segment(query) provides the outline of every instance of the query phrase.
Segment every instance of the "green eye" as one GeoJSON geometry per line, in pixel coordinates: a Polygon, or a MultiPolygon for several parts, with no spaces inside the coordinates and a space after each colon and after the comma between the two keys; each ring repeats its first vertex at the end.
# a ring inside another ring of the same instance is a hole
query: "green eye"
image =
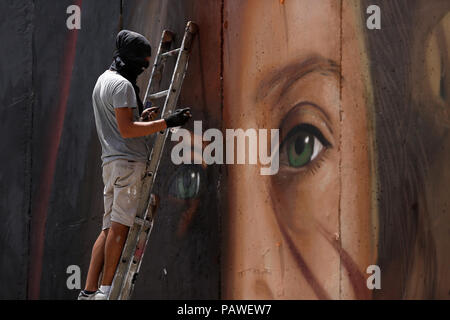
{"type": "Polygon", "coordinates": [[[200,189],[201,177],[201,172],[194,166],[183,166],[177,171],[172,180],[170,186],[170,194],[178,198],[183,199],[188,199],[195,198],[198,194],[200,189]]]}
{"type": "Polygon", "coordinates": [[[330,145],[317,128],[308,124],[302,124],[297,126],[290,131],[282,145],[282,149],[286,147],[285,153],[287,158],[287,162],[291,167],[298,168],[305,166],[318,156],[325,146],[329,146],[330,145]]]}
{"type": "Polygon", "coordinates": [[[291,138],[288,144],[288,155],[289,165],[293,167],[301,167],[305,165],[310,162],[313,155],[314,149],[315,139],[313,135],[303,132],[299,132],[291,138]]]}

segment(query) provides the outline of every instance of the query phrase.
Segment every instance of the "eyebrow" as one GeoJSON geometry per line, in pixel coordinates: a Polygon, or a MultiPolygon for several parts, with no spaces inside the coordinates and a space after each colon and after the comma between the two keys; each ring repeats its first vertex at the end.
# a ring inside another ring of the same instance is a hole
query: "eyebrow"
{"type": "Polygon", "coordinates": [[[264,99],[271,94],[274,88],[281,84],[282,84],[278,94],[278,99],[297,81],[309,74],[313,72],[317,72],[325,76],[336,76],[338,80],[342,80],[340,66],[335,60],[327,59],[319,55],[313,55],[300,62],[294,62],[287,65],[282,68],[275,71],[266,78],[261,81],[256,92],[255,101],[258,102],[264,99]]]}
{"type": "Polygon", "coordinates": [[[285,118],[284,118],[280,127],[281,129],[283,126],[283,124],[287,119],[291,113],[297,111],[300,107],[300,109],[305,107],[306,106],[311,106],[315,108],[315,110],[319,111],[322,115],[326,121],[324,121],[325,125],[332,134],[333,134],[333,130],[329,123],[331,120],[329,116],[325,110],[323,108],[316,104],[312,102],[308,101],[304,101],[297,104],[290,110],[285,118]]]}

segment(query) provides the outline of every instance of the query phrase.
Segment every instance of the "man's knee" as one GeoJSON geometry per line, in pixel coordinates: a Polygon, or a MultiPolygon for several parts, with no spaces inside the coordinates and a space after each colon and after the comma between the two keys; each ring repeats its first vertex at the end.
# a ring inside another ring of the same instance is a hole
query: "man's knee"
{"type": "Polygon", "coordinates": [[[128,232],[129,228],[129,227],[122,224],[116,222],[112,222],[111,227],[111,231],[113,232],[114,238],[114,242],[116,243],[120,243],[124,242],[128,232]]]}

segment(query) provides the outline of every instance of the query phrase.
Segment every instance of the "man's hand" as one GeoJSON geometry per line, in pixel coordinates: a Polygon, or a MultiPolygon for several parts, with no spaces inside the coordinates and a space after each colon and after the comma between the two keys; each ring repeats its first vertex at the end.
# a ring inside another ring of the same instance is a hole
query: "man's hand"
{"type": "Polygon", "coordinates": [[[156,117],[159,110],[159,107],[150,107],[152,108],[148,108],[143,111],[140,118],[140,121],[153,121],[156,117]]]}
{"type": "Polygon", "coordinates": [[[166,123],[168,128],[172,127],[176,127],[184,125],[192,116],[190,112],[190,108],[186,108],[182,109],[177,109],[174,113],[170,115],[165,118],[164,119],[166,123]]]}

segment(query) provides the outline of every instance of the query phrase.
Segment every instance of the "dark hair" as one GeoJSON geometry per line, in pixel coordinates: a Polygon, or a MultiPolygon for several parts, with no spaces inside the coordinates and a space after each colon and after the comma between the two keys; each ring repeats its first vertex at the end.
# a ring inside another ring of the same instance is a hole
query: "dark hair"
{"type": "MultiPolygon", "coordinates": [[[[382,30],[366,30],[365,37],[369,55],[371,80],[373,92],[375,132],[375,146],[377,162],[378,182],[377,198],[379,221],[378,263],[382,273],[382,290],[375,292],[375,298],[419,298],[430,299],[435,297],[437,280],[436,251],[433,237],[430,226],[430,201],[426,181],[430,166],[433,142],[439,139],[435,123],[426,120],[426,113],[430,108],[424,108],[414,93],[415,84],[417,80],[415,73],[416,65],[424,62],[418,60],[417,48],[424,47],[417,25],[419,12],[423,2],[415,0],[375,1],[363,0],[363,27],[367,18],[364,10],[370,5],[375,4],[380,7],[382,15],[382,30]]],[[[420,20],[422,28],[427,22],[422,10],[420,20]]]]}

